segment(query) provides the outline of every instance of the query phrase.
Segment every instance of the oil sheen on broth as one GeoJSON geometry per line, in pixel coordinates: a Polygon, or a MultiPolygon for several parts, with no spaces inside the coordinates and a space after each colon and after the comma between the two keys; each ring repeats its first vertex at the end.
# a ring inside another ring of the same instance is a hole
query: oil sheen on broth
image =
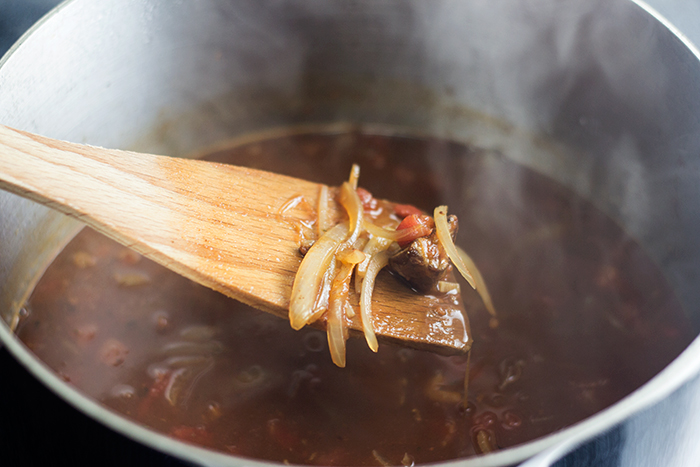
{"type": "Polygon", "coordinates": [[[551,180],[515,164],[499,154],[444,140],[347,132],[284,134],[247,142],[207,155],[208,159],[255,167],[336,185],[346,178],[351,162],[362,165],[361,185],[378,197],[429,209],[445,203],[461,220],[457,241],[471,254],[486,279],[499,314],[500,325],[493,330],[479,297],[463,282],[463,297],[470,314],[475,341],[471,358],[469,404],[463,408],[461,391],[467,356],[446,357],[382,344],[374,355],[360,338],[348,341],[348,367],[340,370],[331,363],[324,332],[312,329],[293,331],[287,322],[252,309],[191,282],[86,229],[73,240],[48,269],[32,295],[17,333],[29,347],[64,379],[95,400],[151,428],[182,440],[236,455],[302,464],[337,465],[407,465],[473,456],[485,449],[502,449],[532,440],[574,423],[614,403],[651,378],[693,340],[679,304],[663,277],[637,244],[612,221],[587,202],[551,180]]]}

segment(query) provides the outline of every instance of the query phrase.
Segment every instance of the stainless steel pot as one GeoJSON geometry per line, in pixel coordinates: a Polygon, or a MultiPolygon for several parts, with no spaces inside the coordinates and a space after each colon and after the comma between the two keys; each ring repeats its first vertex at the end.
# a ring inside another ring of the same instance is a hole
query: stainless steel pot
{"type": "MultiPolygon", "coordinates": [[[[551,176],[588,198],[632,233],[661,267],[683,303],[697,333],[700,328],[700,214],[697,209],[700,193],[700,60],[692,49],[640,6],[627,0],[435,1],[386,0],[362,1],[294,0],[260,1],[72,0],[62,5],[25,36],[0,63],[0,122],[15,127],[73,141],[178,155],[248,132],[286,125],[338,121],[401,126],[499,149],[518,162],[551,176]]],[[[208,465],[266,465],[188,446],[129,422],[79,394],[36,360],[10,332],[14,314],[55,252],[80,226],[60,215],[7,193],[0,193],[0,337],[17,359],[59,395],[100,422],[136,440],[191,461],[208,465]]],[[[460,463],[464,465],[511,465],[551,448],[558,453],[605,431],[665,397],[698,372],[700,365],[700,340],[696,339],[673,363],[642,388],[606,410],[570,428],[519,447],[460,463]]]]}

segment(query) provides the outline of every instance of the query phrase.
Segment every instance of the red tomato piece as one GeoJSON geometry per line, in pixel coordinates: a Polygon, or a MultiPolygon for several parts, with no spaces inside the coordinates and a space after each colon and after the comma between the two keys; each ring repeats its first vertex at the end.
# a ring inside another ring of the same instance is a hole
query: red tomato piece
{"type": "Polygon", "coordinates": [[[411,244],[415,239],[427,236],[432,233],[434,226],[434,222],[432,218],[426,215],[422,215],[411,214],[403,219],[397,228],[397,231],[399,235],[397,242],[402,249],[411,244]]]}
{"type": "Polygon", "coordinates": [[[373,210],[377,208],[377,201],[369,191],[361,187],[357,187],[356,191],[365,211],[369,211],[373,210]]]}
{"type": "Polygon", "coordinates": [[[148,414],[157,399],[162,398],[169,383],[170,377],[170,372],[158,373],[147,394],[140,402],[137,412],[139,417],[142,418],[148,414]]]}
{"type": "Polygon", "coordinates": [[[394,204],[394,210],[397,216],[402,217],[400,218],[405,218],[412,215],[423,215],[423,212],[419,209],[412,205],[404,204],[394,204]]]}

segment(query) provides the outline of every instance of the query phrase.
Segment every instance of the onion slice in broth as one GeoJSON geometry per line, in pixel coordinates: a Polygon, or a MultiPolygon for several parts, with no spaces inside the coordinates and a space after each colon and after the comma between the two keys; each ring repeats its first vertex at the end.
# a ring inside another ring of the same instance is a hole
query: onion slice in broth
{"type": "Polygon", "coordinates": [[[317,226],[318,232],[318,237],[324,234],[330,227],[331,222],[330,219],[330,215],[328,207],[329,195],[329,188],[325,185],[321,185],[320,192],[319,191],[318,212],[317,214],[318,218],[317,226]]]}
{"type": "Polygon", "coordinates": [[[434,213],[434,218],[437,236],[440,243],[444,249],[448,257],[472,288],[477,288],[472,275],[459,254],[450,234],[447,218],[447,206],[442,205],[435,208],[434,213]]]}
{"type": "Polygon", "coordinates": [[[357,265],[355,273],[355,289],[360,294],[363,281],[371,258],[375,255],[390,248],[393,243],[391,240],[381,237],[372,237],[364,247],[363,252],[365,255],[365,259],[357,265]]]}
{"type": "Polygon", "coordinates": [[[497,326],[496,312],[484,280],[480,272],[473,261],[465,251],[455,245],[449,231],[449,225],[447,219],[447,206],[438,206],[434,211],[434,218],[437,236],[447,255],[460,273],[480,296],[485,306],[494,319],[492,320],[491,325],[493,327],[497,326]]]}
{"type": "Polygon", "coordinates": [[[336,273],[337,265],[336,266],[337,261],[330,260],[328,268],[323,276],[320,288],[314,307],[312,314],[309,317],[307,323],[311,323],[320,318],[328,310],[331,287],[336,273]]]}
{"type": "Polygon", "coordinates": [[[344,182],[341,187],[340,192],[340,203],[347,211],[349,218],[349,236],[345,244],[349,247],[353,245],[357,240],[362,231],[363,219],[363,206],[356,191],[349,182],[344,182]]]}
{"type": "Polygon", "coordinates": [[[345,308],[347,301],[354,264],[350,263],[342,263],[333,281],[330,292],[327,322],[327,335],[331,357],[334,363],[339,367],[345,367],[346,361],[345,356],[346,345],[345,345],[348,335],[347,327],[345,321],[345,308]]]}
{"type": "Polygon", "coordinates": [[[323,278],[335,254],[338,247],[345,239],[348,233],[348,227],[347,223],[341,223],[330,229],[315,242],[304,257],[300,265],[294,281],[290,302],[290,311],[289,315],[291,327],[297,331],[305,325],[309,323],[313,314],[323,278]]]}
{"type": "Polygon", "coordinates": [[[475,289],[481,298],[486,308],[493,318],[496,318],[496,313],[491,297],[484,280],[479,270],[469,255],[464,250],[457,246],[456,249],[461,259],[465,265],[471,272],[475,282],[475,289]]]}
{"type": "Polygon", "coordinates": [[[379,226],[375,224],[370,221],[366,220],[363,224],[363,228],[369,232],[373,237],[377,237],[385,239],[392,241],[396,241],[401,237],[401,233],[396,230],[392,230],[379,226]]]}
{"type": "Polygon", "coordinates": [[[329,300],[327,326],[327,336],[332,360],[338,367],[345,367],[345,345],[348,335],[346,320],[347,309],[349,308],[348,297],[350,289],[353,271],[357,263],[362,262],[365,258],[365,254],[358,249],[353,249],[349,251],[337,254],[337,260],[340,266],[331,286],[329,300]]]}
{"type": "Polygon", "coordinates": [[[366,273],[362,282],[360,302],[360,313],[364,335],[369,347],[373,352],[377,352],[378,348],[378,344],[373,325],[371,310],[371,301],[376,277],[381,269],[388,265],[389,255],[386,249],[375,254],[370,258],[366,273]]]}

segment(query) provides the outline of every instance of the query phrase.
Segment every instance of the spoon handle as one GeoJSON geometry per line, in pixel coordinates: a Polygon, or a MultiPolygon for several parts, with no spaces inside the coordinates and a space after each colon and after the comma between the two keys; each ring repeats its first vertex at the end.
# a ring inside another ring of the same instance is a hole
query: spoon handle
{"type": "Polygon", "coordinates": [[[256,307],[286,317],[293,279],[300,261],[298,253],[298,222],[312,220],[315,214],[310,207],[316,205],[320,188],[318,184],[276,174],[222,164],[106,149],[60,141],[0,126],[0,187],[65,213],[185,276],[256,307]],[[284,204],[293,199],[306,201],[283,212],[284,204]]]}

